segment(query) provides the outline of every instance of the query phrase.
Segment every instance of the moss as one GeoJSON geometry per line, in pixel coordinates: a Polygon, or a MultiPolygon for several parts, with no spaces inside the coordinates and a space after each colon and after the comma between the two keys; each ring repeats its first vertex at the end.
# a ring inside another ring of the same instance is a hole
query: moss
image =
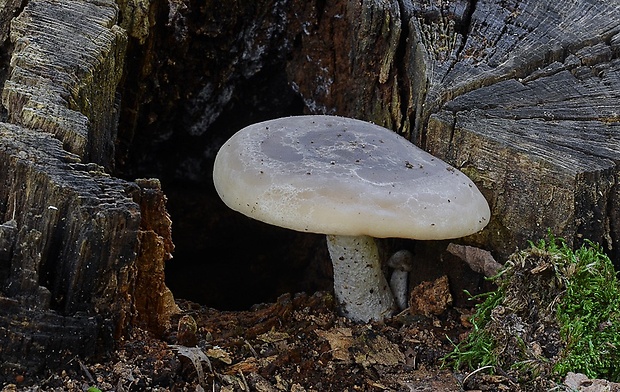
{"type": "Polygon", "coordinates": [[[531,245],[528,249],[513,254],[500,274],[492,279],[498,286],[498,290],[471,299],[481,299],[472,318],[473,328],[467,338],[455,346],[455,350],[444,358],[445,363],[457,369],[475,369],[491,365],[497,373],[507,375],[528,385],[538,384],[541,379],[558,379],[570,371],[583,373],[592,378],[605,378],[611,381],[620,381],[620,370],[617,365],[620,361],[620,286],[611,262],[598,245],[589,242],[574,252],[561,240],[549,235],[547,239],[531,245]]]}
{"type": "Polygon", "coordinates": [[[620,310],[620,285],[611,262],[598,245],[590,243],[574,252],[574,269],[567,285],[566,291],[557,309],[557,315],[561,325],[561,337],[566,343],[566,347],[555,367],[556,373],[563,375],[570,371],[583,373],[591,378],[604,378],[615,382],[620,382],[620,310]]]}
{"type": "Polygon", "coordinates": [[[497,355],[495,355],[495,342],[491,335],[484,328],[490,320],[492,310],[501,303],[504,297],[503,291],[498,290],[471,297],[472,300],[477,300],[484,299],[481,303],[476,306],[476,312],[471,319],[472,326],[472,330],[467,341],[461,344],[455,345],[454,351],[447,355],[443,360],[447,362],[451,362],[456,369],[466,367],[472,369],[474,368],[497,364],[497,355]]]}

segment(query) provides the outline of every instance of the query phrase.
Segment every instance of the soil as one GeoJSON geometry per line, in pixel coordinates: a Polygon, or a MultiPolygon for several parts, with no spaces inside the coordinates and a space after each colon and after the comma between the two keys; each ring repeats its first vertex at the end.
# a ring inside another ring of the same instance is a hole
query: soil
{"type": "MultiPolygon", "coordinates": [[[[62,369],[33,380],[17,374],[15,384],[19,390],[46,391],[86,391],[94,386],[102,391],[347,391],[455,391],[480,387],[462,384],[465,376],[441,367],[441,358],[453,348],[452,342],[460,341],[471,327],[467,320],[472,310],[449,308],[439,315],[414,316],[405,311],[384,323],[368,324],[355,324],[337,315],[332,295],[320,292],[313,295],[282,295],[275,303],[259,305],[248,311],[219,311],[182,300],[177,301],[182,313],[175,317],[169,331],[160,339],[138,328],[106,358],[98,361],[87,361],[75,358],[62,369]]],[[[488,390],[514,389],[510,379],[495,376],[485,382],[488,390]]],[[[14,390],[14,385],[6,385],[2,391],[14,390]]]]}
{"type": "Polygon", "coordinates": [[[549,284],[555,279],[550,254],[533,248],[529,252],[517,254],[504,274],[509,284],[500,286],[504,293],[503,302],[492,309],[491,318],[485,329],[496,341],[497,365],[457,371],[445,365],[443,358],[468,337],[475,337],[471,320],[475,309],[454,306],[447,277],[443,276],[433,281],[423,282],[412,289],[408,309],[381,323],[358,324],[338,315],[333,296],[329,293],[283,295],[274,303],[256,305],[249,311],[220,311],[185,300],[176,300],[181,312],[174,316],[167,331],[160,337],[137,328],[105,358],[86,360],[74,357],[61,369],[39,377],[15,374],[15,383],[4,386],[1,392],[18,390],[35,391],[195,391],[232,392],[243,391],[274,392],[335,391],[342,392],[365,391],[560,391],[575,390],[596,392],[620,390],[620,385],[601,380],[588,380],[584,375],[569,373],[563,386],[554,382],[551,368],[562,346],[555,317],[548,311],[561,286],[549,284]],[[514,367],[515,362],[530,366],[514,367]]]}
{"type": "Polygon", "coordinates": [[[60,370],[36,379],[29,379],[17,374],[15,384],[5,386],[3,390],[58,391],[104,391],[294,391],[405,391],[520,390],[516,380],[506,376],[488,374],[488,369],[481,369],[470,376],[442,367],[442,357],[452,350],[453,343],[462,340],[469,332],[472,309],[448,308],[438,315],[412,315],[406,311],[383,323],[357,324],[337,315],[331,294],[320,292],[310,296],[303,294],[281,296],[276,303],[259,305],[248,311],[220,311],[183,300],[176,301],[183,312],[176,316],[169,331],[160,338],[136,328],[129,338],[121,342],[118,349],[101,361],[86,361],[75,358],[60,370]]]}

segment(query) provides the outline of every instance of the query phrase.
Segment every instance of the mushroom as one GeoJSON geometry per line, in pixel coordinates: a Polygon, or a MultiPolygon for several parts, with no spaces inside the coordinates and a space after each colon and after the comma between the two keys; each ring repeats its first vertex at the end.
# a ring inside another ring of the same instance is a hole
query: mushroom
{"type": "Polygon", "coordinates": [[[392,237],[424,240],[457,238],[478,232],[488,223],[490,212],[487,202],[471,180],[459,171],[415,146],[406,139],[387,129],[364,121],[334,116],[310,115],[280,118],[251,125],[234,134],[220,149],[215,159],[213,177],[216,191],[227,206],[252,218],[281,227],[299,231],[327,234],[327,243],[334,269],[334,292],[341,314],[355,321],[380,321],[392,315],[396,307],[393,295],[383,274],[374,238],[392,237]]]}
{"type": "Polygon", "coordinates": [[[404,310],[407,306],[407,296],[408,276],[413,267],[413,256],[411,252],[407,250],[399,250],[390,257],[387,262],[388,267],[393,269],[390,279],[390,288],[395,298],[396,304],[399,310],[404,310]]]}

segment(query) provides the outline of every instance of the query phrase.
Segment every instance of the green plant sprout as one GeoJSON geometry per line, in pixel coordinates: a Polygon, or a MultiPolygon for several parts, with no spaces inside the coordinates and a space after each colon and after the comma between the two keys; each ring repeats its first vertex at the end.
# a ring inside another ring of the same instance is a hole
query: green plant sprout
{"type": "Polygon", "coordinates": [[[459,369],[477,369],[490,366],[498,373],[507,374],[523,383],[533,383],[535,378],[558,379],[570,372],[582,373],[591,378],[602,378],[616,382],[620,382],[620,285],[612,263],[600,246],[589,241],[573,252],[563,240],[549,234],[547,238],[512,255],[501,272],[492,279],[498,289],[470,298],[479,302],[471,319],[473,327],[467,338],[454,346],[454,350],[443,358],[444,364],[459,369]]]}

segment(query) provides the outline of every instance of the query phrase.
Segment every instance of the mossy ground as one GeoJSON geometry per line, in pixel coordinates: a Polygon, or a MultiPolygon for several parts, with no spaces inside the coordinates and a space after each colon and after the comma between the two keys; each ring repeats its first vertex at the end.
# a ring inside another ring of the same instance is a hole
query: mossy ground
{"type": "Polygon", "coordinates": [[[460,369],[466,368],[471,371],[484,368],[510,378],[527,390],[546,390],[569,371],[583,373],[592,378],[603,378],[613,381],[620,381],[620,287],[612,263],[598,246],[589,242],[574,252],[561,240],[550,236],[525,250],[513,254],[502,271],[493,279],[498,289],[482,295],[472,318],[473,329],[466,339],[455,346],[454,351],[445,357],[445,363],[460,369]]]}

